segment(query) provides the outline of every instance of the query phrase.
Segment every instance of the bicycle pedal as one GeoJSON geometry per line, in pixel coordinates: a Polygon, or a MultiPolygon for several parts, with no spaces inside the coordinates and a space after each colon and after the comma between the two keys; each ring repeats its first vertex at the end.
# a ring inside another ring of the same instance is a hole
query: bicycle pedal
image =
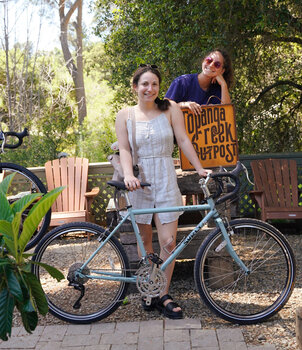
{"type": "Polygon", "coordinates": [[[152,262],[158,266],[159,265],[163,263],[163,260],[157,255],[159,254],[153,253],[152,253],[148,255],[148,259],[152,261],[150,262],[152,262]]]}

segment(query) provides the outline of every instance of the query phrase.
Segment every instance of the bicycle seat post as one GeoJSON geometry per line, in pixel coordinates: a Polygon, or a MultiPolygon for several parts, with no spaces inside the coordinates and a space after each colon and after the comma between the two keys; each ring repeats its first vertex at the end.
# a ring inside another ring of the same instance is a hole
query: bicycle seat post
{"type": "Polygon", "coordinates": [[[126,208],[128,208],[132,206],[130,201],[128,191],[122,191],[123,194],[126,202],[126,208]]]}

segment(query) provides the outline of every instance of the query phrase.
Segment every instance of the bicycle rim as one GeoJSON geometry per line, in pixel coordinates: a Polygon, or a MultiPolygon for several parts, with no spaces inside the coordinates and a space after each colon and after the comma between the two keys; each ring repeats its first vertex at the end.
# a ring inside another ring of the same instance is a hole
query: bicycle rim
{"type": "MultiPolygon", "coordinates": [[[[77,280],[85,288],[83,297],[80,301],[80,306],[75,304],[81,294],[81,290],[76,288],[70,284],[67,278],[93,254],[99,245],[99,240],[103,239],[106,235],[104,229],[98,225],[87,223],[71,223],[56,228],[49,232],[39,244],[35,250],[35,261],[48,264],[55,267],[63,273],[65,277],[62,281],[58,282],[50,276],[46,270],[41,266],[35,265],[33,271],[39,279],[48,301],[49,311],[57,317],[71,323],[89,323],[103,319],[112,313],[121,303],[125,297],[128,285],[124,282],[84,278],[77,280]]],[[[129,266],[127,257],[123,248],[116,238],[112,238],[108,242],[98,254],[92,259],[84,270],[83,274],[91,275],[100,270],[125,276],[129,274],[129,266]]]]}
{"type": "Polygon", "coordinates": [[[194,269],[196,286],[201,297],[210,308],[221,317],[231,322],[242,324],[251,324],[264,321],[279,311],[285,304],[293,291],[296,273],[296,266],[293,251],[285,238],[279,231],[269,224],[253,219],[240,219],[229,222],[233,233],[229,236],[235,251],[250,271],[248,275],[243,272],[230,256],[224,245],[221,231],[217,229],[206,239],[198,251],[194,269]]]}
{"type": "MultiPolygon", "coordinates": [[[[10,163],[0,163],[0,166],[5,177],[15,172],[15,175],[11,185],[8,190],[7,197],[10,203],[12,203],[27,194],[36,193],[47,193],[46,188],[37,176],[27,169],[23,167],[16,164],[10,163]]],[[[38,228],[33,235],[26,247],[26,251],[36,245],[38,241],[42,238],[46,231],[49,225],[51,216],[51,211],[48,211],[41,221],[38,228]]],[[[25,220],[33,204],[25,210],[22,215],[22,223],[25,220]]]]}

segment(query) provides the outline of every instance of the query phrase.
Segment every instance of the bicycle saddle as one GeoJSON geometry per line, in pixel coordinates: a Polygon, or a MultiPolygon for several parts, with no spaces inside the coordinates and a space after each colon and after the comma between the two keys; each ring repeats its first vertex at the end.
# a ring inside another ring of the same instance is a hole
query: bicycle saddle
{"type": "MultiPolygon", "coordinates": [[[[125,186],[124,182],[120,181],[111,180],[107,182],[108,185],[113,186],[120,190],[127,190],[126,186],[125,186]]],[[[146,183],[142,182],[140,183],[141,187],[151,186],[151,184],[150,183],[146,183]]]]}

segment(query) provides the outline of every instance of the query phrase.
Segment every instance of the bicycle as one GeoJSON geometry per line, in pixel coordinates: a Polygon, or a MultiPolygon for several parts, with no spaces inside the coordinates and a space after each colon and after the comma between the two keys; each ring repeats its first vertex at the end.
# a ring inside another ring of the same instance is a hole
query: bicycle
{"type": "MultiPolygon", "coordinates": [[[[12,173],[16,173],[8,192],[8,201],[11,203],[27,194],[34,193],[40,193],[45,194],[47,191],[44,185],[36,175],[24,167],[17,164],[5,162],[1,162],[1,154],[3,154],[5,148],[10,149],[18,148],[23,142],[23,138],[29,135],[26,128],[21,132],[4,132],[0,130],[0,182],[6,176],[12,173]],[[11,143],[9,142],[10,138],[16,138],[19,140],[15,143],[11,143]]],[[[51,216],[51,211],[49,211],[42,220],[39,227],[26,247],[26,251],[35,246],[37,243],[45,233],[49,225],[51,216]]],[[[28,213],[31,208],[31,206],[22,213],[22,222],[26,219],[28,213]]]]}
{"type": "Polygon", "coordinates": [[[220,216],[216,206],[237,195],[240,184],[238,175],[243,166],[239,162],[233,171],[212,174],[199,181],[204,193],[205,203],[196,205],[165,208],[133,209],[129,200],[128,193],[123,182],[109,181],[124,198],[126,207],[123,217],[115,228],[106,230],[98,225],[87,223],[70,223],[54,229],[46,235],[36,247],[33,258],[34,262],[33,271],[39,279],[47,298],[50,312],[62,320],[73,323],[89,323],[103,319],[115,311],[125,299],[128,285],[134,282],[142,297],[146,298],[147,305],[151,303],[151,298],[158,296],[164,289],[166,281],[164,270],[191,241],[198,232],[212,217],[217,227],[204,239],[197,253],[194,268],[195,284],[201,298],[210,309],[225,320],[239,324],[251,324],[264,321],[279,311],[286,303],[293,291],[296,273],[296,266],[294,254],[286,238],[275,228],[269,224],[255,219],[236,219],[229,222],[220,216]],[[156,254],[146,254],[135,220],[135,215],[149,213],[180,211],[204,211],[208,212],[191,232],[179,242],[166,261],[162,262],[156,254]],[[119,240],[114,236],[123,223],[130,219],[142,256],[139,267],[136,271],[130,270],[127,255],[119,240]],[[46,263],[54,266],[63,272],[65,279],[60,282],[54,281],[40,263],[46,263]],[[223,193],[225,176],[235,181],[230,193],[223,193]],[[218,184],[216,195],[211,195],[208,186],[212,178],[218,184]]]}

